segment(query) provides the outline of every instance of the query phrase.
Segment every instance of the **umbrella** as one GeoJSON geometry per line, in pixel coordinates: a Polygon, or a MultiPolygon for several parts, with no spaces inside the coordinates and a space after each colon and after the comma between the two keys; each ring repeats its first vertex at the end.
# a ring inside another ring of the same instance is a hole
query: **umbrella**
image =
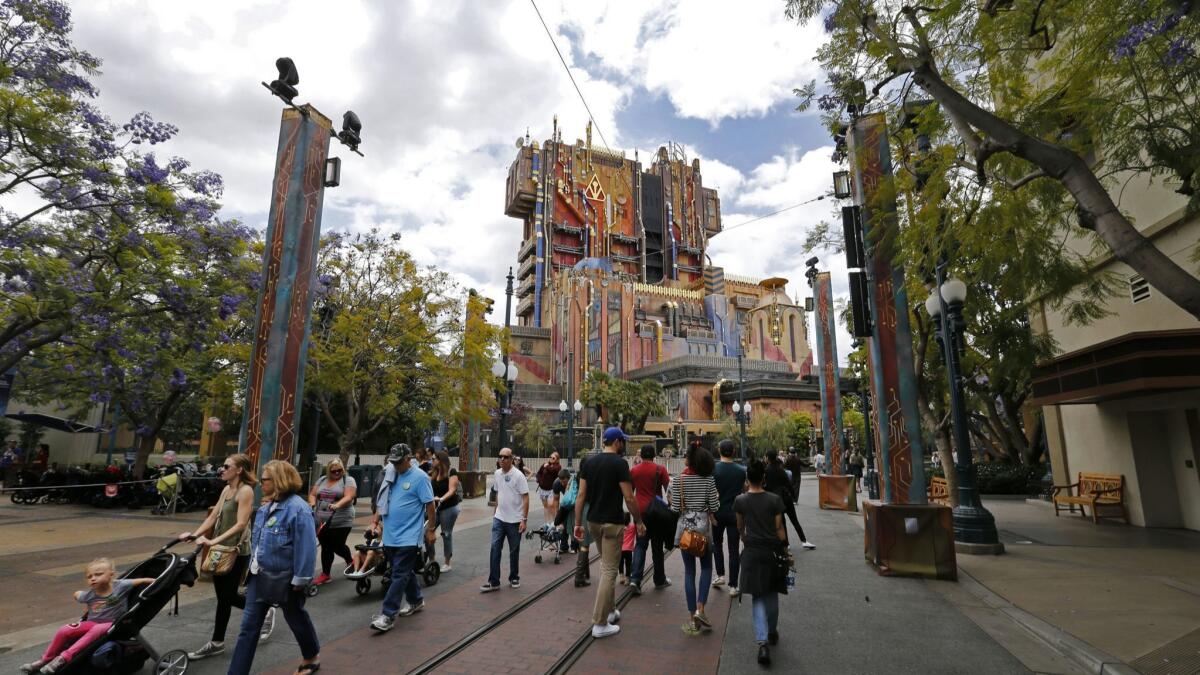
{"type": "Polygon", "coordinates": [[[70,433],[94,433],[106,431],[106,429],[71,420],[40,413],[27,413],[23,411],[16,413],[11,413],[4,415],[8,418],[23,422],[35,424],[42,427],[70,433]]]}

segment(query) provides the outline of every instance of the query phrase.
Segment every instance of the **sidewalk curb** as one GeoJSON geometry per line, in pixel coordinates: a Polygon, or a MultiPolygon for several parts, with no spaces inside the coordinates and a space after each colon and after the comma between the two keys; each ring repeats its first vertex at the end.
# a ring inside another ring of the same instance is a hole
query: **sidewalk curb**
{"type": "Polygon", "coordinates": [[[1139,675],[1137,671],[1119,659],[1018,607],[986,587],[959,567],[959,583],[961,587],[1007,617],[1064,657],[1093,675],[1139,675]]]}

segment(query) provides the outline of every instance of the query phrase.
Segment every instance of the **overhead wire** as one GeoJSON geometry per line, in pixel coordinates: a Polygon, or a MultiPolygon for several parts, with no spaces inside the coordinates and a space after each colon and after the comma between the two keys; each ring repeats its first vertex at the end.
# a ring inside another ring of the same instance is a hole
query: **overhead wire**
{"type": "Polygon", "coordinates": [[[827,193],[800,203],[791,205],[770,213],[755,217],[732,226],[727,227],[723,227],[721,231],[713,235],[724,233],[764,219],[769,218],[805,205],[826,199],[832,195],[827,193]]]}
{"type": "Polygon", "coordinates": [[[607,151],[612,152],[608,145],[605,137],[589,106],[566,61],[555,39],[536,4],[535,0],[529,0],[534,9],[562,64],[568,75],[572,84],[588,114],[589,118],[599,135],[607,151]]]}

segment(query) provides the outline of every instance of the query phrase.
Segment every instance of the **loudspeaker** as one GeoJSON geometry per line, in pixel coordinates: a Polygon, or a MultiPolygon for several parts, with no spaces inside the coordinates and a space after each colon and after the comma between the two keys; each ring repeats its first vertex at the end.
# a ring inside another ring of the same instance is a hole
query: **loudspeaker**
{"type": "Polygon", "coordinates": [[[865,267],[865,249],[862,232],[859,222],[860,216],[860,206],[846,206],[842,208],[842,220],[847,264],[848,268],[853,269],[865,267]]]}
{"type": "Polygon", "coordinates": [[[850,304],[853,322],[852,333],[854,337],[868,337],[872,335],[873,329],[870,315],[867,283],[865,273],[860,271],[850,271],[849,275],[850,304]]]}

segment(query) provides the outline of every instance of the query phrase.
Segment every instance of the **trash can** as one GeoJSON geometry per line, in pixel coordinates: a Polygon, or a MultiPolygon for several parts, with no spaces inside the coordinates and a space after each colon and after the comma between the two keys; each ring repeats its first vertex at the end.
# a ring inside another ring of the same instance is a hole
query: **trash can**
{"type": "Polygon", "coordinates": [[[383,467],[376,465],[353,465],[348,468],[349,475],[354,479],[357,485],[357,495],[355,499],[356,506],[359,498],[365,498],[369,503],[377,492],[381,477],[383,467]]]}

